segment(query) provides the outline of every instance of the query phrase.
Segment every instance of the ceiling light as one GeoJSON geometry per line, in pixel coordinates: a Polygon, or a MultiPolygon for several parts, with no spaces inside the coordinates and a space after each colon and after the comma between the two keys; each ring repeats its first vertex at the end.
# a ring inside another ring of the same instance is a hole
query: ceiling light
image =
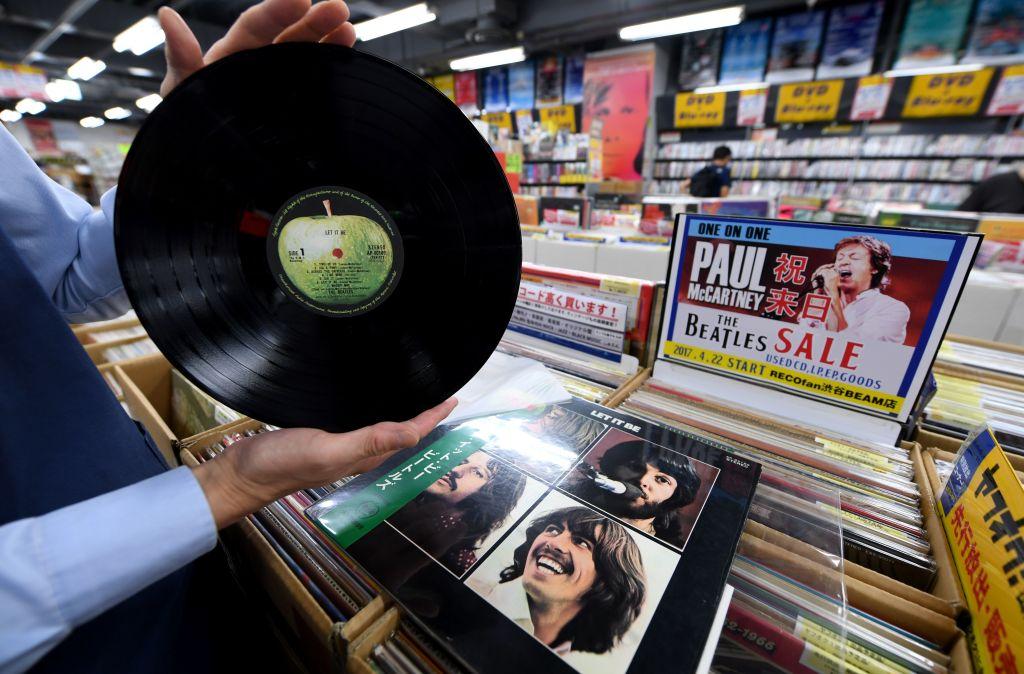
{"type": "Polygon", "coordinates": [[[355,31],[357,39],[361,41],[367,41],[436,20],[436,15],[430,11],[426,3],[421,3],[368,20],[354,24],[355,31]]]}
{"type": "Polygon", "coordinates": [[[889,70],[884,73],[884,77],[902,77],[920,75],[947,74],[978,71],[985,67],[984,64],[966,64],[962,65],[935,66],[889,70]]]}
{"type": "Polygon", "coordinates": [[[38,114],[44,111],[47,107],[44,103],[28,98],[24,98],[17,102],[15,106],[15,110],[20,113],[34,115],[38,114]]]}
{"type": "Polygon", "coordinates": [[[128,109],[119,106],[108,109],[104,112],[104,116],[108,119],[113,120],[118,120],[127,118],[131,116],[132,112],[128,109]]]}
{"type": "Polygon", "coordinates": [[[759,82],[749,82],[747,83],[740,83],[698,87],[694,89],[694,93],[699,94],[736,91],[765,89],[771,86],[767,83],[759,82]]]}
{"type": "Polygon", "coordinates": [[[161,103],[162,97],[158,94],[154,93],[143,97],[136,100],[136,105],[141,109],[150,112],[161,103]]]}
{"type": "Polygon", "coordinates": [[[68,76],[74,79],[87,80],[91,79],[101,72],[106,68],[106,64],[101,60],[95,60],[88,57],[83,57],[67,69],[68,76]]]}
{"type": "Polygon", "coordinates": [[[78,83],[71,80],[61,79],[49,81],[44,87],[46,95],[54,102],[59,102],[65,100],[69,100],[82,101],[82,96],[81,88],[78,83]]]}
{"type": "Polygon", "coordinates": [[[6,109],[0,111],[0,121],[9,123],[13,123],[18,121],[22,118],[22,114],[14,110],[6,109]]]}
{"type": "Polygon", "coordinates": [[[164,33],[155,17],[147,16],[120,33],[115,38],[113,42],[113,49],[118,52],[130,51],[137,56],[147,52],[163,43],[165,39],[164,33]]]}
{"type": "Polygon", "coordinates": [[[105,123],[103,119],[98,117],[92,116],[88,116],[80,120],[80,125],[85,128],[96,128],[101,126],[105,123]]]}
{"type": "Polygon", "coordinates": [[[464,71],[515,63],[525,60],[524,48],[520,46],[513,48],[480,54],[473,56],[451,60],[449,64],[452,70],[464,71]]]}
{"type": "Polygon", "coordinates": [[[156,77],[158,74],[154,71],[150,69],[138,67],[129,67],[128,71],[131,75],[139,77],[156,77]]]}
{"type": "Polygon", "coordinates": [[[744,19],[745,6],[739,5],[730,7],[687,15],[624,27],[619,32],[619,37],[624,40],[634,41],[736,25],[744,19]]]}

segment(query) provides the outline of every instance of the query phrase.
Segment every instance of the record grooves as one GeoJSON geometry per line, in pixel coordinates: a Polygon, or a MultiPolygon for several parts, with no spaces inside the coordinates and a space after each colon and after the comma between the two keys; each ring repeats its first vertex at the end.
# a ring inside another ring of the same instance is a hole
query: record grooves
{"type": "Polygon", "coordinates": [[[508,184],[490,147],[453,103],[420,78],[384,60],[343,47],[296,43],[271,46],[234,55],[204,68],[177,87],[143,124],[123,166],[115,209],[116,249],[124,285],[144,327],[171,363],[202,389],[243,414],[279,426],[310,426],[341,432],[386,419],[405,419],[451,396],[480,368],[501,338],[515,303],[522,255],[518,218],[508,184]]]}

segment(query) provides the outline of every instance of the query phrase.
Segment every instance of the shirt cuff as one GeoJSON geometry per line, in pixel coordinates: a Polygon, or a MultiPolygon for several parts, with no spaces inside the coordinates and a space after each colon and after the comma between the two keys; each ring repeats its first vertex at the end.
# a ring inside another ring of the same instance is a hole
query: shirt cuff
{"type": "Polygon", "coordinates": [[[80,625],[212,549],[216,545],[217,533],[213,517],[203,492],[189,467],[180,467],[135,484],[53,512],[38,518],[43,562],[51,579],[57,605],[70,627],[80,625]]]}

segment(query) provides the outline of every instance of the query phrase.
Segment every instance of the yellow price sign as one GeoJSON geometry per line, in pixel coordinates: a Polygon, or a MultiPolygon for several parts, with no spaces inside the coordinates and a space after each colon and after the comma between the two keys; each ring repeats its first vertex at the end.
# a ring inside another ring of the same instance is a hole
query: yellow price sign
{"type": "Polygon", "coordinates": [[[723,126],[724,122],[726,96],[724,92],[704,94],[697,94],[693,92],[681,92],[675,95],[674,114],[674,127],[679,128],[723,126]]]}
{"type": "Polygon", "coordinates": [[[510,112],[497,112],[495,113],[486,113],[481,116],[481,119],[489,125],[511,130],[512,128],[512,118],[510,112]]]}
{"type": "Polygon", "coordinates": [[[903,109],[903,117],[918,118],[953,116],[967,116],[977,114],[994,71],[994,68],[985,68],[974,72],[953,73],[930,75],[918,75],[913,78],[903,109]]]}
{"type": "Polygon", "coordinates": [[[454,101],[454,77],[451,73],[446,75],[441,75],[431,78],[431,83],[450,100],[454,101]]]}
{"type": "Polygon", "coordinates": [[[573,105],[558,106],[543,108],[539,109],[540,122],[548,131],[553,133],[562,128],[568,129],[570,133],[576,133],[576,122],[575,109],[573,105]]]}
{"type": "Polygon", "coordinates": [[[825,80],[827,81],[795,83],[780,86],[775,109],[775,119],[776,123],[789,122],[831,121],[837,117],[844,80],[825,80]]]}

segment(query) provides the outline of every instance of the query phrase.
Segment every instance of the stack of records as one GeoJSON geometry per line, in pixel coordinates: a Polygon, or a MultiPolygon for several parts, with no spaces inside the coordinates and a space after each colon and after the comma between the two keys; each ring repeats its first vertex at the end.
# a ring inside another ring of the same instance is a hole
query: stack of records
{"type": "MultiPolygon", "coordinates": [[[[841,496],[841,511],[845,558],[919,589],[928,590],[936,575],[919,503],[919,493],[908,451],[897,447],[868,443],[836,435],[825,437],[813,431],[785,425],[719,404],[686,396],[651,380],[622,403],[623,409],[678,427],[693,429],[735,444],[737,454],[764,464],[763,486],[777,490],[780,499],[785,500],[790,493],[805,493],[807,488],[794,480],[810,480],[812,484],[838,490],[841,496]]],[[[818,503],[817,509],[828,508],[827,504],[818,503]]],[[[788,506],[795,517],[799,509],[788,506]]]]}
{"type": "Polygon", "coordinates": [[[1017,351],[1005,350],[977,343],[971,343],[949,339],[945,339],[941,346],[936,359],[936,365],[940,366],[947,365],[967,367],[987,373],[994,373],[1019,378],[1022,386],[1024,386],[1024,353],[1017,351]]]}
{"type": "Polygon", "coordinates": [[[938,386],[936,394],[926,407],[922,428],[963,440],[980,424],[989,424],[1006,453],[1024,456],[1024,389],[1015,389],[993,380],[984,383],[968,378],[936,371],[934,375],[938,386]]]}
{"type": "Polygon", "coordinates": [[[566,391],[574,397],[597,403],[604,401],[615,392],[615,388],[608,386],[552,368],[548,368],[566,391]]]}
{"type": "MultiPolygon", "coordinates": [[[[345,624],[383,595],[381,585],[326,536],[302,512],[344,484],[346,479],[323,487],[300,491],[283,498],[247,517],[333,622],[345,624]]],[[[386,633],[370,645],[363,657],[373,671],[392,673],[433,672],[462,672],[469,671],[447,649],[420,626],[409,620],[399,620],[386,633]]],[[[230,433],[213,445],[193,449],[192,453],[200,462],[213,460],[228,446],[246,437],[275,430],[275,427],[263,425],[241,433],[230,433]]],[[[358,641],[354,633],[349,640],[354,646],[358,641]]]]}
{"type": "Polygon", "coordinates": [[[527,342],[508,331],[498,346],[498,351],[532,359],[542,363],[551,369],[591,381],[614,389],[626,383],[632,375],[613,365],[580,356],[573,356],[560,349],[550,348],[536,341],[527,342]]]}

